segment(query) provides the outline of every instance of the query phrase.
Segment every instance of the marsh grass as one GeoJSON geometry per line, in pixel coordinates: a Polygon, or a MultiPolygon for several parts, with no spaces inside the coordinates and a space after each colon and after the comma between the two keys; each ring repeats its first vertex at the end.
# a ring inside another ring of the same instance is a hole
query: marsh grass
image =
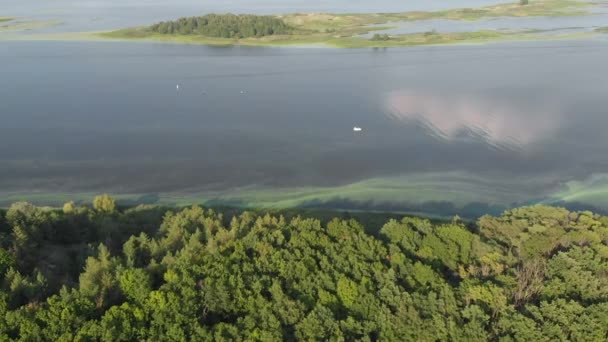
{"type": "Polygon", "coordinates": [[[547,35],[542,30],[508,31],[483,30],[470,32],[451,32],[445,33],[434,31],[410,34],[392,35],[386,40],[376,40],[359,36],[372,30],[364,29],[355,30],[343,35],[330,35],[322,34],[270,36],[261,38],[232,39],[207,37],[192,35],[174,35],[152,34],[146,33],[144,28],[131,28],[123,30],[98,34],[98,37],[123,40],[146,40],[224,46],[236,45],[249,46],[257,46],[322,45],[343,48],[395,47],[431,45],[483,43],[508,41],[546,40],[585,38],[593,35],[593,33],[570,33],[547,35]]]}

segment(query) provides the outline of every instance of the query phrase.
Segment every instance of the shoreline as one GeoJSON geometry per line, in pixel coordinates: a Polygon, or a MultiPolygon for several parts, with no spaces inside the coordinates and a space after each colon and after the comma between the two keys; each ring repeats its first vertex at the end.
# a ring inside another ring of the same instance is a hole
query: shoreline
{"type": "Polygon", "coordinates": [[[53,26],[57,26],[62,24],[62,22],[58,20],[52,20],[34,21],[24,20],[22,21],[15,17],[0,17],[0,36],[6,34],[12,34],[18,32],[24,32],[36,29],[49,27],[53,26]]]}
{"type": "Polygon", "coordinates": [[[291,48],[349,49],[366,48],[400,48],[432,46],[479,45],[516,42],[586,40],[604,36],[608,32],[607,28],[598,28],[592,31],[557,34],[545,34],[553,30],[536,30],[501,32],[486,30],[468,32],[446,33],[436,32],[431,35],[427,33],[401,35],[399,39],[387,41],[375,41],[354,37],[323,41],[242,41],[197,37],[172,36],[166,37],[160,35],[152,37],[138,38],[111,36],[104,32],[78,32],[35,34],[20,34],[8,33],[0,34],[0,41],[45,41],[100,42],[129,42],[197,45],[216,47],[258,47],[291,48]]]}
{"type": "Polygon", "coordinates": [[[289,34],[242,38],[220,38],[191,34],[160,33],[149,27],[135,27],[100,33],[100,37],[113,39],[167,41],[185,43],[224,46],[284,46],[320,44],[336,48],[401,47],[425,45],[441,45],[459,43],[478,43],[520,40],[551,40],[569,38],[573,36],[581,36],[580,32],[548,36],[540,30],[473,30],[466,32],[439,32],[435,31],[400,34],[385,34],[370,38],[363,35],[374,33],[381,33],[399,23],[441,19],[460,21],[474,21],[505,17],[558,17],[591,15],[589,9],[593,7],[591,3],[579,0],[537,0],[526,5],[521,5],[517,2],[500,4],[475,8],[459,8],[447,10],[386,13],[335,14],[327,13],[298,13],[275,15],[273,17],[282,21],[294,31],[289,34]]]}
{"type": "Polygon", "coordinates": [[[504,17],[548,17],[583,16],[592,14],[593,3],[579,0],[537,0],[525,6],[514,2],[476,8],[460,8],[447,10],[386,13],[333,14],[323,13],[300,13],[273,15],[293,28],[293,33],[287,34],[245,38],[220,38],[191,34],[163,34],[151,31],[150,27],[134,27],[109,31],[19,34],[10,32],[0,33],[0,40],[25,41],[134,41],[222,46],[313,48],[375,48],[454,45],[463,44],[481,44],[524,41],[549,41],[558,40],[589,39],[608,33],[605,26],[590,31],[570,32],[551,34],[556,28],[545,30],[522,29],[518,30],[505,30],[491,29],[460,32],[442,32],[434,31],[402,34],[380,35],[375,39],[363,36],[375,32],[381,33],[388,29],[395,28],[395,23],[442,19],[458,21],[473,21],[504,17]]]}
{"type": "MultiPolygon", "coordinates": [[[[608,212],[608,174],[597,174],[588,179],[564,182],[559,188],[545,187],[548,181],[540,179],[530,180],[530,187],[534,184],[540,186],[536,194],[527,190],[528,186],[518,185],[512,182],[496,183],[493,177],[485,177],[479,182],[475,183],[471,180],[480,178],[456,172],[442,175],[441,181],[435,181],[436,175],[416,175],[388,178],[374,178],[341,186],[325,187],[312,186],[308,187],[267,188],[253,185],[229,188],[222,190],[186,189],[170,192],[149,192],[137,193],[131,192],[113,193],[114,197],[124,205],[135,205],[144,204],[174,206],[178,207],[196,203],[208,206],[276,209],[295,208],[397,212],[439,213],[449,215],[455,212],[468,212],[473,214],[484,211],[500,212],[514,206],[534,204],[561,205],[569,206],[584,205],[601,212],[608,212]],[[446,188],[453,189],[446,193],[446,188]]],[[[59,207],[68,201],[87,202],[97,194],[96,190],[59,192],[41,189],[33,190],[0,192],[0,207],[23,200],[39,205],[59,207]]]]}

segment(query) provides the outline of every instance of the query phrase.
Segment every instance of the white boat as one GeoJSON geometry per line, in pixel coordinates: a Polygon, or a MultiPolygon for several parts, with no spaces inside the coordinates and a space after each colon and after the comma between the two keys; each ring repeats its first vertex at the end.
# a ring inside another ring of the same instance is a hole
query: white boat
{"type": "Polygon", "coordinates": [[[179,84],[177,84],[176,87],[177,90],[179,90],[179,84]]]}
{"type": "Polygon", "coordinates": [[[361,132],[362,130],[362,128],[360,127],[355,126],[354,128],[353,126],[353,131],[356,132],[361,132]]]}

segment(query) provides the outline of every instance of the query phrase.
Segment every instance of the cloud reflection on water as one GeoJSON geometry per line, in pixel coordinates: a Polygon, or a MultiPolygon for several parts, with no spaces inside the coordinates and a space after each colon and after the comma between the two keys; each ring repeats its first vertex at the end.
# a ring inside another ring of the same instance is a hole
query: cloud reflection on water
{"type": "Polygon", "coordinates": [[[562,116],[556,101],[534,101],[534,103],[500,101],[471,94],[442,94],[423,90],[411,89],[404,89],[389,93],[387,97],[387,105],[389,114],[393,119],[404,122],[417,123],[429,130],[429,134],[447,140],[456,140],[464,136],[468,136],[500,148],[521,148],[548,138],[557,133],[562,116]]]}

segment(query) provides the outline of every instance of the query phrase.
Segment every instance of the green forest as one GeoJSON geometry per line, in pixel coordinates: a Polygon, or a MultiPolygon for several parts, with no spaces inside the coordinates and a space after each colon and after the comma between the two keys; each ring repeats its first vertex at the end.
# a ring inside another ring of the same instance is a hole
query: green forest
{"type": "Polygon", "coordinates": [[[204,16],[194,17],[186,17],[171,21],[162,22],[152,25],[150,28],[152,32],[163,34],[200,35],[209,37],[226,38],[238,38],[261,37],[276,34],[286,34],[290,33],[292,29],[284,22],[280,19],[270,16],[246,15],[222,14],[209,14],[204,16]]]}
{"type": "Polygon", "coordinates": [[[336,218],[294,211],[270,213],[229,209],[219,211],[201,207],[173,208],[155,206],[119,207],[111,196],[97,196],[91,205],[68,202],[60,209],[46,208],[19,201],[0,213],[0,340],[45,341],[427,341],[605,341],[608,336],[608,218],[588,212],[571,212],[560,207],[534,206],[508,210],[498,217],[485,216],[472,223],[456,218],[440,221],[409,217],[355,215],[335,212],[336,218]]]}

